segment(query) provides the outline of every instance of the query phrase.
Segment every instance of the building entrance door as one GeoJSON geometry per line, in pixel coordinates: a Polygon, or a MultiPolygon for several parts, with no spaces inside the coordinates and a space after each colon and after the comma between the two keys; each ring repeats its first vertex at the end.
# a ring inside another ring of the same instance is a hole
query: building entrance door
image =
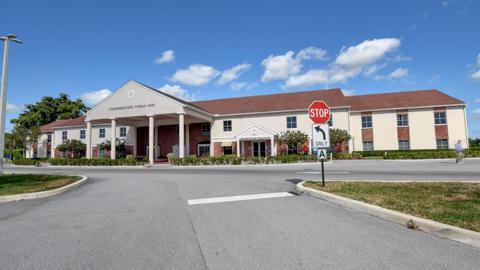
{"type": "Polygon", "coordinates": [[[254,141],[253,144],[253,156],[256,157],[266,157],[266,145],[264,141],[254,141]]]}

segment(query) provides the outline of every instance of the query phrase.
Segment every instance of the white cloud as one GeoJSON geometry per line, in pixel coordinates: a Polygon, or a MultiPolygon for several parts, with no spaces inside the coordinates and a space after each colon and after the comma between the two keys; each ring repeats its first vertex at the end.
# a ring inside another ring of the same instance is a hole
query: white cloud
{"type": "Polygon", "coordinates": [[[356,91],[357,90],[342,89],[341,90],[345,96],[349,96],[353,95],[356,91]]]}
{"type": "Polygon", "coordinates": [[[289,51],[283,55],[271,55],[264,59],[261,64],[266,68],[262,76],[261,81],[264,82],[276,80],[284,80],[289,78],[290,76],[295,75],[300,73],[303,66],[302,63],[303,60],[325,60],[327,54],[325,50],[315,47],[308,47],[299,51],[295,57],[295,52],[289,51]]]}
{"type": "Polygon", "coordinates": [[[409,70],[405,68],[398,68],[396,69],[388,75],[389,78],[394,79],[401,78],[409,75],[409,70]]]}
{"type": "Polygon", "coordinates": [[[161,64],[170,62],[174,60],[175,58],[174,51],[172,50],[165,50],[160,57],[156,58],[154,62],[158,64],[161,64]]]}
{"type": "Polygon", "coordinates": [[[474,72],[470,75],[471,78],[476,80],[480,80],[480,70],[478,70],[474,72]]]}
{"type": "Polygon", "coordinates": [[[262,76],[261,81],[264,82],[269,81],[286,79],[290,76],[300,73],[302,67],[301,62],[294,58],[294,52],[289,50],[286,54],[282,55],[271,55],[264,59],[261,64],[266,68],[262,76]]]}
{"type": "Polygon", "coordinates": [[[20,112],[21,110],[22,109],[18,106],[14,104],[8,103],[7,102],[6,108],[6,112],[11,114],[20,112]]]}
{"type": "Polygon", "coordinates": [[[474,110],[471,112],[474,114],[480,114],[480,108],[478,108],[474,110]]]}
{"type": "Polygon", "coordinates": [[[230,84],[231,89],[235,91],[238,91],[242,89],[247,89],[247,90],[252,88],[257,85],[256,84],[256,83],[238,82],[234,82],[230,84]]]}
{"type": "Polygon", "coordinates": [[[380,39],[366,40],[359,44],[354,46],[349,47],[348,49],[342,48],[335,62],[338,65],[349,67],[364,67],[370,65],[384,57],[387,53],[392,51],[399,47],[401,43],[400,39],[394,38],[384,38],[380,39]]]}
{"type": "Polygon", "coordinates": [[[165,85],[157,89],[160,91],[165,93],[176,97],[184,100],[191,101],[196,99],[196,95],[194,94],[189,93],[188,90],[182,88],[181,86],[177,85],[173,85],[165,84],[165,85]]]}
{"type": "Polygon", "coordinates": [[[473,101],[476,103],[480,103],[480,98],[478,98],[473,101]]]}
{"type": "Polygon", "coordinates": [[[218,85],[222,85],[230,82],[237,79],[242,74],[250,69],[251,65],[251,64],[244,63],[244,64],[237,65],[229,69],[223,71],[220,76],[217,82],[218,85]]]}
{"type": "Polygon", "coordinates": [[[178,69],[171,79],[172,81],[181,83],[186,85],[197,86],[201,86],[206,84],[220,73],[213,67],[199,64],[193,64],[187,69],[178,69]]]}
{"type": "Polygon", "coordinates": [[[284,86],[284,88],[300,87],[304,87],[311,86],[315,84],[323,84],[328,83],[329,79],[329,75],[327,70],[323,69],[312,69],[301,75],[290,76],[287,80],[284,86]]]}
{"type": "Polygon", "coordinates": [[[477,56],[477,64],[476,62],[477,66],[479,66],[480,68],[480,52],[477,56]]]}
{"type": "Polygon", "coordinates": [[[303,49],[297,54],[296,59],[300,61],[303,60],[308,60],[312,59],[319,60],[325,60],[327,52],[324,50],[320,48],[314,47],[308,47],[303,49]]]}
{"type": "Polygon", "coordinates": [[[101,90],[83,93],[80,97],[88,106],[92,106],[96,104],[108,96],[112,93],[109,89],[101,89],[101,90]]]}

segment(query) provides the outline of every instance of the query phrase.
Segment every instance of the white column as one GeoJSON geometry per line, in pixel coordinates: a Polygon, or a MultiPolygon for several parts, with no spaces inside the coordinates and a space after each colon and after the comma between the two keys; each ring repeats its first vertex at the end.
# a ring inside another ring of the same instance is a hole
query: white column
{"type": "Polygon", "coordinates": [[[240,157],[240,153],[241,155],[240,150],[240,141],[241,140],[237,139],[236,144],[236,149],[237,157],[240,157]]]}
{"type": "Polygon", "coordinates": [[[154,117],[152,116],[148,116],[149,120],[149,148],[148,146],[149,163],[152,164],[154,163],[154,137],[154,117]]]}
{"type": "Polygon", "coordinates": [[[86,138],[86,158],[88,159],[92,158],[91,147],[91,122],[89,121],[87,121],[86,138]]]}
{"type": "Polygon", "coordinates": [[[212,133],[213,133],[213,124],[215,123],[211,122],[210,125],[210,156],[214,156],[214,145],[212,133]]]}
{"type": "Polygon", "coordinates": [[[111,122],[111,148],[110,153],[111,159],[116,159],[116,119],[112,119],[111,122]]]}
{"type": "Polygon", "coordinates": [[[276,150],[275,147],[274,138],[272,135],[270,139],[271,141],[271,156],[275,156],[276,155],[275,150],[276,150]]]}
{"type": "Polygon", "coordinates": [[[54,131],[51,135],[51,143],[50,147],[51,155],[50,153],[51,158],[55,158],[55,133],[54,131]]]}
{"type": "Polygon", "coordinates": [[[133,157],[136,158],[137,156],[137,127],[132,126],[129,128],[133,129],[133,157]]]}
{"type": "Polygon", "coordinates": [[[349,153],[352,153],[353,151],[353,138],[349,140],[348,143],[349,153]]]}
{"type": "Polygon", "coordinates": [[[189,125],[187,122],[186,126],[185,137],[186,150],[185,152],[187,157],[191,156],[190,155],[190,138],[189,133],[190,133],[189,129],[189,125]]]}
{"type": "Polygon", "coordinates": [[[179,113],[179,156],[180,158],[184,158],[185,156],[185,134],[184,119],[185,121],[184,113],[179,113]]]}
{"type": "Polygon", "coordinates": [[[158,140],[158,126],[156,125],[154,125],[154,159],[157,160],[159,156],[159,153],[157,151],[159,143],[158,140]]]}

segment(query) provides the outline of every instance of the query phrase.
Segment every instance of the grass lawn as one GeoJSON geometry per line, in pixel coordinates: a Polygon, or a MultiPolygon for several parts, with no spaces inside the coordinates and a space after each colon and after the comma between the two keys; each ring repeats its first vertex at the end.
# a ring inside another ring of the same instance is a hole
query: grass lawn
{"type": "Polygon", "coordinates": [[[322,188],[320,182],[307,182],[304,186],[346,197],[415,216],[432,220],[480,232],[480,184],[468,183],[389,183],[367,182],[327,182],[325,188],[322,188]]]}
{"type": "Polygon", "coordinates": [[[44,191],[58,188],[72,183],[77,181],[81,179],[81,177],[77,176],[47,175],[31,174],[7,174],[0,177],[0,196],[35,192],[44,191]]]}

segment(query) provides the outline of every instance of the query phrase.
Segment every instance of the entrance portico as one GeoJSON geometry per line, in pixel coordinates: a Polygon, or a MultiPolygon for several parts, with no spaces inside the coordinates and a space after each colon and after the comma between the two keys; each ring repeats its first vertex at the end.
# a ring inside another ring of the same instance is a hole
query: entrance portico
{"type": "Polygon", "coordinates": [[[276,155],[275,141],[276,133],[266,128],[255,124],[248,127],[241,131],[235,136],[237,148],[237,157],[240,157],[241,155],[261,157],[266,157],[269,152],[272,157],[276,155]],[[245,145],[248,143],[248,146],[245,145]]]}
{"type": "Polygon", "coordinates": [[[86,132],[87,158],[92,158],[92,135],[91,133],[92,125],[109,124],[111,129],[110,136],[111,147],[110,156],[114,160],[117,156],[115,146],[118,139],[117,127],[127,126],[134,129],[132,133],[134,139],[133,146],[133,155],[136,157],[140,155],[143,156],[148,152],[148,160],[150,164],[160,157],[160,134],[163,127],[176,126],[177,144],[166,152],[182,158],[190,154],[190,125],[201,123],[213,123],[212,115],[189,103],[134,81],[130,81],[86,113],[87,128],[86,132]],[[146,139],[143,132],[145,127],[148,127],[148,144],[146,145],[146,139]]]}

